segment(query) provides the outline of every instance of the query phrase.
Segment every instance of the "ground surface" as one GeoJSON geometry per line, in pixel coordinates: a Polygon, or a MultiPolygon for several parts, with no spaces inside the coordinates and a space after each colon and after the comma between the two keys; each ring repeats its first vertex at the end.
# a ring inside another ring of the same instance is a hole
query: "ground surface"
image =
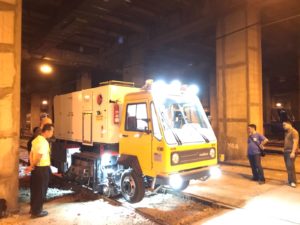
{"type": "MultiPolygon", "coordinates": [[[[300,183],[297,188],[292,188],[286,185],[286,180],[287,176],[284,167],[283,160],[281,155],[267,155],[263,160],[263,167],[270,169],[265,169],[266,184],[260,186],[257,182],[251,181],[251,173],[247,160],[232,161],[230,165],[222,165],[223,176],[219,180],[193,181],[184,193],[191,195],[200,196],[211,200],[220,202],[235,207],[231,210],[221,210],[203,206],[192,201],[182,199],[170,194],[159,194],[151,197],[147,197],[141,202],[130,206],[152,216],[160,220],[165,224],[191,224],[196,225],[200,224],[211,225],[228,224],[232,225],[251,224],[289,225],[296,224],[300,224],[300,183]],[[244,165],[238,166],[234,164],[244,165]]],[[[20,194],[20,213],[16,215],[0,220],[0,224],[25,224],[62,224],[66,225],[85,224],[101,224],[112,225],[119,224],[123,225],[140,224],[146,225],[155,223],[138,214],[134,210],[115,205],[102,199],[100,196],[92,198],[80,192],[75,192],[72,190],[59,188],[54,185],[49,190],[48,200],[44,208],[50,212],[48,217],[36,219],[30,219],[28,212],[29,210],[29,196],[28,187],[25,180],[21,185],[20,194]],[[58,197],[63,194],[65,197],[58,197]]],[[[299,171],[299,158],[296,162],[298,173],[299,171]]]]}

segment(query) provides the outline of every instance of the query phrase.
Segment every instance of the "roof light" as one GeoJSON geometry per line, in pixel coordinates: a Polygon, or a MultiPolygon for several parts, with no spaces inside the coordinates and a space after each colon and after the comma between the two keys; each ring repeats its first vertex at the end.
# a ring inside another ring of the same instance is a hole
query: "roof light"
{"type": "Polygon", "coordinates": [[[277,104],[276,102],[276,107],[278,107],[278,108],[282,107],[282,103],[278,102],[277,104]]]}
{"type": "Polygon", "coordinates": [[[197,95],[199,91],[199,87],[198,86],[193,84],[194,85],[190,85],[188,88],[188,91],[193,94],[196,95],[197,95]]]}
{"type": "Polygon", "coordinates": [[[169,91],[172,91],[179,92],[181,87],[181,82],[177,80],[175,80],[171,82],[170,87],[171,90],[169,91]]]}
{"type": "Polygon", "coordinates": [[[40,71],[44,74],[51,74],[53,71],[52,65],[51,67],[49,64],[42,64],[40,67],[40,71]]]}

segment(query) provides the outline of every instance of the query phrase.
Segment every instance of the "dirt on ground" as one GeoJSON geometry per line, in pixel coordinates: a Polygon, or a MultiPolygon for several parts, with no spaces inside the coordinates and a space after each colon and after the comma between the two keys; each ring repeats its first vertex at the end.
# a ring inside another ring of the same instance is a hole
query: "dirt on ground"
{"type": "Polygon", "coordinates": [[[19,198],[20,210],[18,214],[11,215],[0,220],[0,225],[32,225],[44,224],[55,225],[75,225],[80,224],[89,225],[153,225],[157,224],[150,218],[154,218],[164,224],[176,225],[187,224],[202,220],[219,212],[220,209],[210,207],[193,201],[188,199],[184,199],[171,194],[161,193],[146,197],[141,202],[134,204],[130,204],[126,202],[120,197],[118,201],[122,202],[123,206],[114,204],[106,200],[100,195],[91,194],[83,189],[73,189],[71,185],[63,185],[56,183],[56,179],[52,180],[48,190],[46,203],[43,208],[49,212],[48,216],[41,218],[31,219],[29,212],[30,193],[29,188],[29,177],[23,176],[20,180],[19,198]],[[148,220],[143,214],[151,216],[148,220]]]}

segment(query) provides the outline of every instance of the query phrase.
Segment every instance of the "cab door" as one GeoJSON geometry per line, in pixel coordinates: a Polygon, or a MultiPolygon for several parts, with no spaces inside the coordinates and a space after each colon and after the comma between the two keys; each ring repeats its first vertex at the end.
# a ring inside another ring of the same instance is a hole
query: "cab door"
{"type": "Polygon", "coordinates": [[[122,124],[122,129],[120,141],[120,153],[135,156],[137,157],[142,170],[145,175],[152,169],[152,147],[151,145],[152,137],[149,126],[150,122],[149,103],[147,99],[140,100],[136,101],[130,101],[130,103],[127,103],[125,107],[126,112],[122,115],[125,115],[125,120],[122,124]]]}

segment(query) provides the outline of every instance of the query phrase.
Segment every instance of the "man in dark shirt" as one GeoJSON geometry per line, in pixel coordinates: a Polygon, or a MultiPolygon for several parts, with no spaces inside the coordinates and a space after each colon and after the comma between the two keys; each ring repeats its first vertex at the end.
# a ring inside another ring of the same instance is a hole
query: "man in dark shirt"
{"type": "Polygon", "coordinates": [[[295,188],[297,183],[296,179],[295,164],[296,155],[298,150],[299,139],[299,135],[296,129],[294,129],[291,122],[290,121],[286,121],[284,122],[283,123],[283,127],[285,131],[284,148],[284,159],[288,175],[288,182],[291,187],[295,188]]]}
{"type": "Polygon", "coordinates": [[[262,135],[256,132],[256,125],[254,124],[249,124],[248,127],[248,131],[249,135],[248,140],[248,158],[251,166],[252,172],[253,175],[252,180],[256,181],[260,184],[264,184],[265,182],[264,174],[263,169],[261,163],[261,148],[263,151],[264,146],[268,141],[268,139],[262,135]]]}

